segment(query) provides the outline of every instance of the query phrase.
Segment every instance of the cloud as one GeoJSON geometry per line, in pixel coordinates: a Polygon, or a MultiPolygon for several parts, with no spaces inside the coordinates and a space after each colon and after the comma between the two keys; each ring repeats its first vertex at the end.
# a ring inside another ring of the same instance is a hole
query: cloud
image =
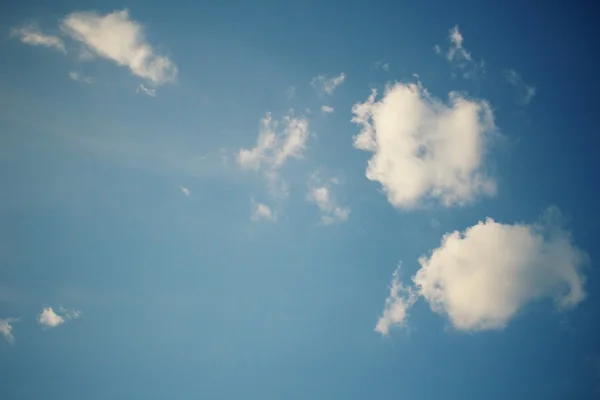
{"type": "Polygon", "coordinates": [[[496,183],[483,172],[485,150],[492,135],[497,134],[492,111],[488,103],[484,101],[470,100],[455,92],[450,92],[448,104],[431,96],[420,84],[399,84],[388,86],[382,99],[375,101],[377,93],[374,89],[366,102],[354,105],[352,121],[361,127],[361,132],[353,138],[355,148],[373,153],[366,171],[366,178],[381,183],[390,203],[399,209],[416,209],[427,199],[435,200],[447,207],[471,202],[479,195],[495,195],[496,183]]]}
{"type": "MultiPolygon", "coordinates": [[[[350,212],[350,208],[339,206],[332,192],[330,185],[323,184],[317,176],[313,176],[309,181],[309,192],[307,196],[307,200],[316,204],[321,212],[321,223],[324,225],[330,225],[337,222],[342,222],[348,219],[350,212]]],[[[330,182],[334,183],[338,181],[333,180],[330,182]]]]}
{"type": "Polygon", "coordinates": [[[295,96],[296,89],[294,86],[290,86],[286,89],[285,94],[285,96],[288,101],[293,99],[295,96]]]}
{"type": "Polygon", "coordinates": [[[504,328],[526,305],[536,300],[552,298],[559,309],[564,310],[574,307],[585,298],[583,268],[587,263],[587,255],[572,244],[570,234],[561,228],[555,217],[559,215],[556,209],[550,209],[543,220],[535,224],[501,224],[489,218],[461,232],[455,231],[444,236],[439,247],[428,256],[421,257],[419,261],[421,267],[413,278],[416,290],[429,304],[433,311],[447,316],[455,329],[470,331],[504,328]]]}
{"type": "Polygon", "coordinates": [[[59,312],[63,315],[56,314],[52,308],[53,307],[45,307],[39,315],[37,320],[39,324],[49,328],[54,328],[64,324],[67,320],[72,319],[76,319],[81,315],[80,311],[74,310],[68,310],[60,306],[59,312]]]}
{"type": "Polygon", "coordinates": [[[373,69],[380,69],[386,72],[389,71],[390,66],[389,63],[385,63],[378,61],[373,64],[373,69]]]}
{"type": "Polygon", "coordinates": [[[182,186],[183,187],[180,187],[181,192],[187,197],[189,197],[191,195],[191,191],[187,188],[182,186]]]}
{"type": "Polygon", "coordinates": [[[92,83],[92,78],[85,76],[75,71],[70,71],[69,74],[70,79],[76,82],[80,82],[87,83],[87,84],[92,83]]]}
{"type": "Polygon", "coordinates": [[[64,32],[74,39],[84,44],[93,53],[98,56],[112,61],[121,66],[129,67],[133,74],[157,85],[176,81],[178,70],[174,63],[167,57],[155,54],[154,49],[146,42],[142,25],[130,19],[128,10],[122,10],[103,15],[92,12],[76,12],[69,15],[62,20],[61,27],[64,32]]]}
{"type": "Polygon", "coordinates": [[[536,88],[532,86],[526,84],[522,78],[515,70],[510,69],[503,71],[503,75],[507,81],[517,89],[518,96],[517,103],[521,105],[525,105],[529,104],[532,100],[536,93],[536,88]]]}
{"type": "Polygon", "coordinates": [[[38,28],[32,25],[14,29],[10,32],[12,36],[18,36],[23,43],[34,46],[39,46],[57,49],[58,50],[64,53],[66,53],[64,42],[58,37],[44,34],[40,32],[38,28]]]}
{"type": "Polygon", "coordinates": [[[152,88],[147,88],[142,84],[140,84],[137,89],[136,92],[138,93],[142,93],[150,97],[156,97],[156,89],[152,88]]]}
{"type": "Polygon", "coordinates": [[[324,75],[320,75],[312,79],[311,85],[319,90],[324,92],[329,95],[332,95],[335,89],[339,86],[345,81],[346,77],[345,73],[341,72],[338,76],[330,78],[324,75]]]}
{"type": "Polygon", "coordinates": [[[334,112],[334,108],[330,106],[324,105],[321,107],[321,111],[326,114],[332,113],[334,112]]]}
{"type": "Polygon", "coordinates": [[[399,279],[400,266],[393,274],[390,290],[390,294],[386,300],[384,310],[376,325],[375,330],[384,336],[387,336],[391,327],[396,326],[401,327],[405,325],[408,315],[408,311],[414,304],[417,300],[418,296],[410,287],[405,287],[399,279]]]}
{"type": "Polygon", "coordinates": [[[301,118],[295,118],[290,115],[286,116],[280,121],[273,120],[271,114],[267,113],[265,117],[261,119],[256,146],[250,149],[240,149],[237,154],[237,162],[244,169],[263,171],[273,194],[283,196],[287,194],[287,185],[279,178],[279,169],[290,159],[299,159],[303,158],[309,134],[308,127],[308,120],[301,118]]]}
{"type": "Polygon", "coordinates": [[[268,205],[261,203],[257,203],[253,201],[252,204],[253,209],[251,217],[251,220],[255,221],[259,221],[263,220],[275,222],[276,220],[276,215],[268,205]]]}
{"type": "Polygon", "coordinates": [[[464,38],[457,24],[449,30],[448,40],[450,44],[447,51],[444,53],[439,45],[436,44],[433,49],[437,55],[445,55],[445,58],[456,67],[463,70],[462,77],[465,79],[471,79],[480,78],[485,72],[485,62],[481,61],[475,61],[469,51],[463,46],[464,38]]]}
{"type": "Polygon", "coordinates": [[[12,330],[13,328],[12,323],[19,321],[17,320],[19,319],[12,318],[8,318],[6,319],[0,319],[0,334],[2,334],[9,343],[14,343],[14,335],[12,334],[12,330]]]}

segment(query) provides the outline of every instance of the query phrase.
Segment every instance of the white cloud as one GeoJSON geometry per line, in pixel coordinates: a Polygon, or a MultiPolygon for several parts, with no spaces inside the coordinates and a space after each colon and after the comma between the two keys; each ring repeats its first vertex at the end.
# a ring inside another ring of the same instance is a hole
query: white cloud
{"type": "Polygon", "coordinates": [[[457,93],[450,92],[448,104],[433,97],[419,84],[399,84],[388,86],[382,99],[375,102],[376,91],[363,103],[356,104],[352,109],[354,116],[351,121],[362,127],[360,134],[354,137],[354,146],[358,149],[373,153],[366,171],[366,178],[381,183],[390,203],[401,209],[419,208],[426,199],[436,200],[445,206],[462,205],[472,201],[479,195],[494,195],[497,188],[494,180],[486,176],[483,169],[485,151],[491,135],[496,134],[492,110],[487,102],[468,99],[457,93]]]}
{"type": "Polygon", "coordinates": [[[251,218],[254,221],[259,221],[263,220],[275,222],[276,220],[276,215],[268,205],[261,203],[257,203],[253,201],[252,204],[253,208],[251,218]]]}
{"type": "Polygon", "coordinates": [[[91,83],[92,83],[92,79],[89,77],[83,75],[78,72],[74,71],[70,71],[69,74],[70,79],[76,82],[91,83]]]}
{"type": "Polygon", "coordinates": [[[392,326],[397,326],[401,327],[405,325],[408,314],[408,310],[412,307],[417,300],[418,296],[410,287],[405,287],[399,279],[399,273],[400,267],[393,273],[390,289],[390,294],[386,300],[384,310],[375,327],[375,331],[385,336],[389,335],[389,331],[392,326]]]}
{"type": "Polygon", "coordinates": [[[63,315],[56,314],[52,308],[53,307],[45,307],[39,315],[38,318],[38,323],[46,327],[53,328],[57,327],[63,324],[70,319],[76,319],[80,316],[81,312],[76,310],[68,310],[60,306],[59,312],[63,315]]]}
{"type": "Polygon", "coordinates": [[[243,169],[262,170],[273,194],[283,196],[287,194],[287,185],[279,178],[279,169],[285,164],[288,159],[299,159],[303,158],[309,134],[308,127],[308,120],[301,118],[296,118],[289,115],[278,121],[273,120],[272,115],[268,113],[260,122],[259,133],[256,146],[250,149],[241,149],[237,154],[237,162],[243,169]]]}
{"type": "Polygon", "coordinates": [[[156,89],[152,88],[148,88],[146,87],[142,84],[140,84],[137,89],[136,92],[138,93],[142,93],[150,97],[156,97],[156,89]]]}
{"type": "MultiPolygon", "coordinates": [[[[307,200],[315,203],[321,212],[321,223],[325,225],[330,225],[336,222],[342,222],[348,219],[350,212],[350,208],[338,206],[336,198],[333,195],[330,185],[321,183],[320,179],[316,176],[313,176],[309,181],[309,192],[307,196],[307,200]]],[[[333,180],[330,182],[334,183],[337,181],[333,180]]]]}
{"type": "Polygon", "coordinates": [[[32,25],[14,29],[10,32],[14,36],[18,36],[23,43],[34,46],[41,46],[45,47],[54,48],[62,52],[66,52],[65,46],[63,41],[58,37],[50,35],[46,35],[40,32],[39,29],[32,25]]]}
{"type": "Polygon", "coordinates": [[[321,111],[326,114],[332,113],[334,112],[334,108],[330,106],[324,105],[321,107],[321,111]]]}
{"type": "Polygon", "coordinates": [[[330,78],[324,75],[320,75],[312,79],[311,85],[319,90],[324,92],[329,95],[333,94],[334,90],[344,82],[346,77],[345,73],[341,72],[338,76],[330,78]]]}
{"type": "MultiPolygon", "coordinates": [[[[455,329],[471,331],[502,328],[529,303],[545,298],[552,298],[559,309],[572,308],[585,298],[583,269],[587,262],[587,255],[573,245],[569,233],[563,230],[557,222],[548,217],[538,224],[501,224],[489,218],[461,232],[455,231],[444,236],[440,246],[427,257],[422,257],[419,261],[421,268],[413,278],[416,289],[428,302],[433,311],[448,316],[455,329]]],[[[555,209],[551,209],[547,216],[557,215],[555,209]]]]}
{"type": "Polygon", "coordinates": [[[526,105],[530,103],[536,93],[536,88],[532,86],[526,84],[520,75],[513,69],[503,71],[503,75],[508,82],[512,85],[516,87],[518,93],[518,97],[517,102],[521,105],[526,105]]]}
{"type": "Polygon", "coordinates": [[[167,83],[175,81],[178,71],[176,66],[169,58],[155,54],[154,50],[151,45],[146,42],[142,25],[130,19],[128,10],[122,10],[103,15],[92,12],[79,12],[73,13],[64,18],[61,23],[62,30],[74,39],[86,45],[89,50],[98,56],[111,60],[121,66],[127,66],[137,76],[143,78],[156,85],[167,83]]]}
{"type": "Polygon", "coordinates": [[[189,197],[191,195],[191,191],[187,188],[182,186],[183,187],[180,187],[181,192],[186,196],[189,197]]]}
{"type": "Polygon", "coordinates": [[[13,327],[12,324],[13,323],[18,321],[18,319],[12,318],[9,318],[5,319],[0,319],[0,334],[5,337],[5,338],[9,343],[13,343],[14,341],[14,336],[12,332],[13,327]]]}
{"type": "MultiPolygon", "coordinates": [[[[485,62],[481,61],[475,61],[469,51],[463,46],[464,38],[457,24],[449,30],[448,40],[450,44],[445,56],[448,61],[458,68],[463,70],[462,77],[465,79],[473,79],[481,77],[485,72],[485,62]]],[[[436,54],[440,55],[444,54],[440,46],[436,44],[433,48],[436,54]]]]}

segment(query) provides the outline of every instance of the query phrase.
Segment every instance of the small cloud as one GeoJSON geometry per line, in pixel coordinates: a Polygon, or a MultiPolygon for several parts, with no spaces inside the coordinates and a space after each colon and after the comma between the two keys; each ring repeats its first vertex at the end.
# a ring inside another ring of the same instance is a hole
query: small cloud
{"type": "Polygon", "coordinates": [[[37,320],[39,324],[49,328],[54,328],[64,324],[67,320],[72,319],[76,319],[80,317],[81,312],[76,310],[68,310],[60,306],[59,312],[63,315],[56,314],[52,308],[53,307],[45,307],[39,315],[37,320]]]}
{"type": "Polygon", "coordinates": [[[142,93],[148,96],[152,97],[156,97],[156,89],[152,88],[147,88],[142,84],[140,84],[137,89],[136,92],[138,93],[142,93]]]}
{"type": "MultiPolygon", "coordinates": [[[[324,225],[330,225],[338,222],[342,222],[348,219],[350,212],[350,208],[339,206],[335,197],[332,192],[330,185],[322,183],[317,175],[313,175],[309,181],[309,192],[307,196],[307,200],[316,204],[321,212],[321,219],[320,223],[324,225]]],[[[336,185],[338,180],[333,179],[329,182],[336,185]]]]}
{"type": "MultiPolygon", "coordinates": [[[[445,58],[454,66],[459,69],[463,70],[462,75],[463,79],[476,79],[481,77],[485,72],[485,61],[475,61],[469,51],[463,46],[464,40],[463,34],[460,32],[458,24],[456,25],[449,30],[448,40],[450,43],[448,50],[445,54],[445,58]]],[[[435,53],[442,56],[444,54],[440,46],[436,44],[433,48],[435,53]]]]}
{"type": "Polygon", "coordinates": [[[255,221],[259,221],[264,220],[273,222],[276,221],[276,216],[270,207],[265,204],[261,203],[257,203],[253,201],[252,204],[253,209],[252,211],[251,220],[255,221]]]}
{"type": "Polygon", "coordinates": [[[191,191],[187,188],[182,186],[183,187],[180,187],[181,192],[187,197],[189,197],[191,195],[191,191]]]}
{"type": "Polygon", "coordinates": [[[40,46],[44,47],[53,48],[62,52],[66,53],[64,42],[59,37],[50,35],[46,35],[40,32],[38,28],[33,25],[23,27],[14,29],[10,32],[12,36],[18,36],[23,43],[34,46],[40,46]]]}
{"type": "Polygon", "coordinates": [[[175,82],[178,72],[177,67],[168,57],[156,54],[153,48],[146,40],[144,33],[143,26],[130,18],[128,10],[122,10],[103,15],[93,12],[77,12],[70,14],[61,21],[61,29],[73,39],[85,45],[87,49],[96,56],[113,61],[118,65],[128,67],[133,74],[156,85],[175,82]]]}
{"type": "Polygon", "coordinates": [[[384,336],[388,336],[390,328],[394,326],[402,327],[405,326],[408,315],[408,310],[414,305],[419,296],[409,287],[404,287],[399,278],[400,265],[393,274],[390,289],[390,294],[386,300],[384,310],[375,327],[375,331],[384,336]]]}
{"type": "Polygon", "coordinates": [[[385,63],[378,61],[373,64],[373,69],[380,69],[386,72],[388,72],[390,68],[390,67],[389,63],[385,63]]]}
{"type": "Polygon", "coordinates": [[[70,79],[76,82],[81,82],[89,84],[92,83],[92,79],[89,77],[83,75],[78,72],[74,71],[70,71],[69,74],[70,79]]]}
{"type": "Polygon", "coordinates": [[[346,77],[345,73],[341,72],[338,76],[330,78],[324,75],[322,75],[312,78],[311,85],[317,89],[329,95],[332,95],[335,89],[339,86],[345,81],[346,77]]]}
{"type": "Polygon", "coordinates": [[[326,105],[324,105],[321,107],[321,111],[326,114],[329,114],[334,112],[334,108],[326,105]]]}
{"type": "Polygon", "coordinates": [[[528,105],[532,100],[536,93],[536,88],[532,86],[526,84],[520,75],[513,69],[503,71],[502,73],[506,80],[517,89],[518,98],[517,99],[517,103],[521,105],[528,105]]]}
{"type": "Polygon", "coordinates": [[[286,197],[287,193],[287,184],[279,178],[279,169],[290,159],[299,159],[303,158],[309,136],[307,119],[293,117],[291,113],[280,121],[273,120],[272,115],[268,113],[261,121],[256,146],[250,149],[241,148],[237,154],[237,162],[243,169],[262,171],[273,195],[286,197]]]}
{"type": "Polygon", "coordinates": [[[0,319],[0,333],[10,344],[14,343],[14,336],[12,332],[13,328],[12,324],[15,322],[18,322],[19,319],[13,318],[8,318],[6,319],[0,319]]]}

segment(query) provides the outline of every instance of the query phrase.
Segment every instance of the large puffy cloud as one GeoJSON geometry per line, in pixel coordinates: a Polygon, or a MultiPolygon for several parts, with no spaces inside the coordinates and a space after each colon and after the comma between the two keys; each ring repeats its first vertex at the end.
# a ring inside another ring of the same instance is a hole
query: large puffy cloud
{"type": "MultiPolygon", "coordinates": [[[[536,300],[552,298],[560,310],[572,308],[585,298],[583,269],[587,261],[586,254],[574,246],[568,233],[550,218],[545,218],[542,222],[534,224],[502,224],[489,218],[461,232],[453,232],[444,236],[439,247],[419,260],[421,267],[413,278],[417,292],[429,303],[432,310],[448,317],[455,328],[461,330],[502,329],[526,305],[536,300]]],[[[549,215],[557,214],[551,209],[549,215]]]]}
{"type": "Polygon", "coordinates": [[[446,206],[461,205],[472,201],[479,195],[494,195],[496,190],[496,183],[483,171],[485,151],[491,137],[496,134],[492,110],[487,102],[472,100],[451,91],[448,104],[433,97],[420,84],[405,84],[399,83],[387,88],[382,99],[376,101],[377,93],[374,89],[367,101],[354,105],[352,121],[363,129],[354,139],[354,146],[358,149],[372,152],[374,156],[369,160],[366,175],[368,179],[381,183],[391,204],[402,209],[410,209],[420,206],[425,199],[434,199],[446,206]]]}
{"type": "Polygon", "coordinates": [[[272,115],[268,113],[261,121],[256,146],[250,149],[242,148],[237,152],[237,162],[243,169],[259,170],[263,171],[273,194],[283,196],[287,194],[287,185],[279,178],[279,169],[290,159],[299,159],[303,158],[309,134],[308,127],[308,120],[294,117],[290,115],[286,116],[280,121],[273,120],[272,115]]]}
{"type": "Polygon", "coordinates": [[[113,61],[119,65],[129,67],[134,74],[157,85],[175,81],[178,71],[176,66],[169,58],[155,54],[151,45],[146,42],[142,26],[131,19],[127,10],[122,10],[103,15],[92,12],[79,12],[73,13],[64,18],[61,24],[62,30],[74,39],[84,44],[92,52],[96,55],[113,61]]]}

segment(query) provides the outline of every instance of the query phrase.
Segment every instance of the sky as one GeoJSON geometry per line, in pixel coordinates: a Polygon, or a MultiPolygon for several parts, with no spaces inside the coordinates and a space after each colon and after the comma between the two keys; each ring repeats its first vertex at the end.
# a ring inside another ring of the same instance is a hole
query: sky
{"type": "Polygon", "coordinates": [[[597,108],[597,9],[585,2],[411,2],[223,1],[219,2],[69,1],[31,1],[1,6],[0,28],[0,399],[381,399],[600,399],[600,277],[597,269],[600,205],[597,108]]]}

